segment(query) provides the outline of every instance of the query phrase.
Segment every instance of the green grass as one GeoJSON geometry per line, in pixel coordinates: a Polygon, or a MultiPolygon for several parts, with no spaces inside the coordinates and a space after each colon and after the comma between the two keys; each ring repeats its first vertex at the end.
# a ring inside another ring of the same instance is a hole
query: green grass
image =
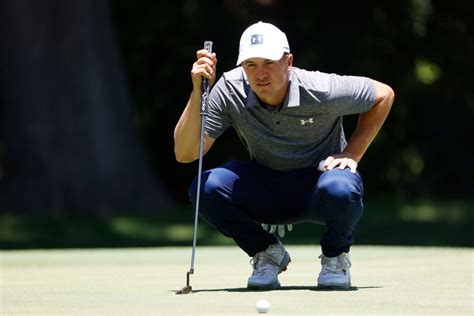
{"type": "Polygon", "coordinates": [[[473,307],[472,276],[474,272],[472,263],[473,251],[465,248],[399,247],[356,246],[351,250],[352,266],[352,286],[349,291],[321,291],[316,288],[316,278],[320,268],[318,246],[287,245],[292,260],[288,270],[280,275],[281,290],[266,292],[247,291],[246,281],[251,272],[249,258],[237,247],[197,247],[195,273],[190,277],[194,293],[186,295],[176,295],[174,291],[184,286],[186,273],[190,267],[190,247],[178,247],[107,249],[32,250],[0,250],[0,314],[5,315],[256,315],[255,302],[260,299],[266,299],[272,304],[268,315],[435,315],[472,315],[473,307]]]}
{"type": "MultiPolygon", "coordinates": [[[[190,245],[193,237],[194,210],[188,206],[157,216],[142,216],[80,217],[63,216],[59,217],[21,216],[13,214],[0,214],[0,248],[4,249],[92,247],[134,247],[190,245]]],[[[414,200],[410,201],[387,198],[367,199],[365,212],[355,233],[356,244],[387,245],[454,246],[473,247],[473,241],[471,232],[474,222],[474,201],[450,200],[414,200]]],[[[294,225],[294,230],[285,237],[285,242],[292,244],[318,244],[321,236],[324,232],[324,226],[308,223],[294,225]]],[[[198,233],[198,245],[233,245],[232,241],[218,233],[216,230],[200,219],[198,233]]]]}

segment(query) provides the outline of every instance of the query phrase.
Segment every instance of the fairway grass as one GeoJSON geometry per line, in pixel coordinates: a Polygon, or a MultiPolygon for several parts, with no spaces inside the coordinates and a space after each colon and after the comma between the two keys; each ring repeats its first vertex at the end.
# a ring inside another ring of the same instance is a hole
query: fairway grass
{"type": "Polygon", "coordinates": [[[352,249],[352,288],[348,291],[323,291],[316,289],[316,278],[320,268],[318,246],[290,246],[286,247],[293,258],[288,270],[280,275],[282,289],[268,292],[248,292],[245,287],[251,268],[248,257],[236,247],[197,247],[195,267],[195,274],[191,276],[192,294],[178,296],[173,292],[185,285],[186,273],[189,269],[191,247],[171,248],[157,248],[0,251],[0,315],[250,315],[256,315],[255,302],[260,299],[267,299],[271,305],[269,315],[297,315],[301,314],[322,315],[344,314],[349,315],[432,315],[437,314],[452,315],[473,315],[473,257],[473,248],[384,247],[356,246],[352,249]]]}

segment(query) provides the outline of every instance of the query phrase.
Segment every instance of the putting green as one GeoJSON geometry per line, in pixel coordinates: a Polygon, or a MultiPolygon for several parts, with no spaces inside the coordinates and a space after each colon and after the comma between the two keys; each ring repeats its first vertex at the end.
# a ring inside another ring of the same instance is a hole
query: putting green
{"type": "Polygon", "coordinates": [[[280,274],[281,290],[265,292],[253,292],[245,290],[246,280],[251,271],[248,257],[236,247],[198,247],[196,253],[195,274],[191,276],[192,294],[176,295],[173,291],[185,286],[186,273],[189,269],[191,248],[170,248],[6,251],[0,251],[0,315],[26,314],[63,315],[163,315],[256,315],[255,302],[260,299],[267,299],[271,305],[269,314],[281,314],[294,315],[303,314],[322,315],[345,314],[404,314],[460,314],[473,315],[473,276],[474,272],[472,248],[371,247],[367,246],[354,246],[351,252],[353,266],[351,270],[353,287],[348,291],[320,291],[315,288],[316,278],[320,268],[318,258],[319,246],[288,246],[292,261],[287,272],[280,274]]]}

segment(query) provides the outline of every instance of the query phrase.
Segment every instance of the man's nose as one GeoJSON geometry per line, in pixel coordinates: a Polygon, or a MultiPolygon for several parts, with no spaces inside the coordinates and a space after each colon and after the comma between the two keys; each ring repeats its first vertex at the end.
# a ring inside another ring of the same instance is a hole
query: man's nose
{"type": "Polygon", "coordinates": [[[258,80],[263,80],[267,78],[268,76],[268,72],[263,68],[265,67],[258,67],[257,69],[256,76],[258,80]]]}

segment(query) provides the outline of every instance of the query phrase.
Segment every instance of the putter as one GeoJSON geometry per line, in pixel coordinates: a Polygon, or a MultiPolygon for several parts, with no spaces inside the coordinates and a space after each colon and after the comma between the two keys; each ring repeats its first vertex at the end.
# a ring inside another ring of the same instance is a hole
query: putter
{"type": "MultiPolygon", "coordinates": [[[[186,286],[176,291],[176,294],[187,294],[192,292],[192,287],[190,284],[190,275],[194,273],[195,250],[196,246],[197,228],[198,222],[201,180],[202,168],[204,135],[205,125],[207,113],[207,105],[209,90],[208,78],[202,78],[201,93],[201,106],[200,108],[201,122],[200,143],[199,150],[198,175],[196,203],[195,212],[194,229],[192,249],[191,262],[190,270],[186,273],[186,286]]],[[[212,53],[212,41],[204,41],[204,49],[211,53],[212,53]]]]}

